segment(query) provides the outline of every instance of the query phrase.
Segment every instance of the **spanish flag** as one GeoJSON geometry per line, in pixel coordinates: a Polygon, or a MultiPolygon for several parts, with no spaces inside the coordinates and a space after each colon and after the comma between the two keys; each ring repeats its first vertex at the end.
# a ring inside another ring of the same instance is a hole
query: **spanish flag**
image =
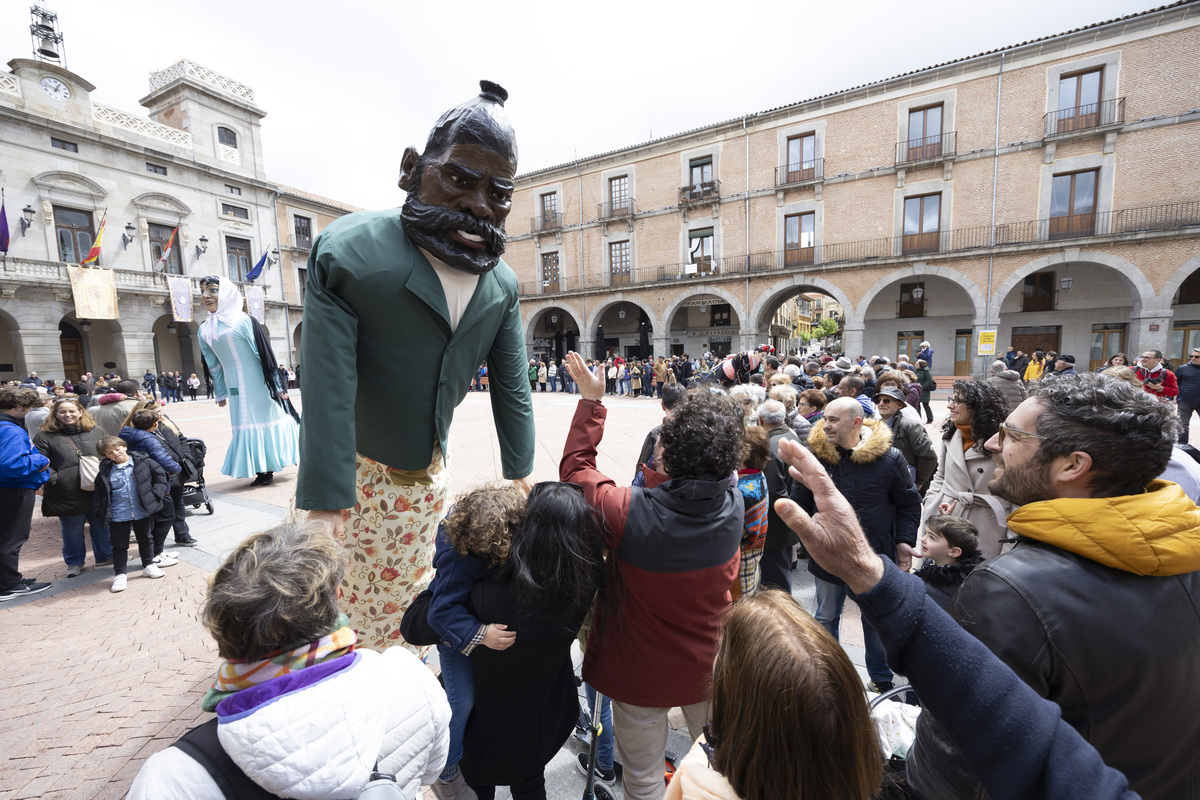
{"type": "Polygon", "coordinates": [[[102,220],[99,230],[93,244],[86,257],[80,263],[81,266],[98,266],[98,260],[101,252],[102,238],[104,233],[106,222],[106,215],[102,220]]]}

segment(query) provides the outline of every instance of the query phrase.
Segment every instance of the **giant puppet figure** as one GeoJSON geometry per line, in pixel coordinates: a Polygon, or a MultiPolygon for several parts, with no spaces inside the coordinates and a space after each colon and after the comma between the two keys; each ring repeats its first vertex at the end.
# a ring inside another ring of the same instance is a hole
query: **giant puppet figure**
{"type": "Polygon", "coordinates": [[[503,107],[508,94],[498,85],[483,80],[479,95],[442,115],[420,154],[411,146],[403,153],[399,185],[409,195],[401,210],[367,211],[342,217],[324,229],[310,251],[301,357],[306,387],[323,387],[308,403],[301,426],[296,508],[329,522],[344,545],[348,566],[342,586],[342,604],[363,645],[379,648],[400,644],[399,622],[411,599],[429,584],[436,529],[446,511],[450,481],[448,434],[455,409],[466,395],[478,364],[487,361],[504,476],[528,492],[533,465],[534,428],[516,276],[500,258],[506,245],[502,226],[510,210],[517,160],[515,137],[503,107]]]}
{"type": "Polygon", "coordinates": [[[231,280],[212,275],[200,279],[201,300],[209,316],[201,325],[200,350],[211,375],[219,407],[229,405],[232,429],[232,436],[221,473],[236,478],[256,477],[252,485],[271,485],[275,471],[298,462],[298,416],[288,399],[286,388],[279,380],[278,369],[266,329],[243,310],[243,296],[231,280]]]}

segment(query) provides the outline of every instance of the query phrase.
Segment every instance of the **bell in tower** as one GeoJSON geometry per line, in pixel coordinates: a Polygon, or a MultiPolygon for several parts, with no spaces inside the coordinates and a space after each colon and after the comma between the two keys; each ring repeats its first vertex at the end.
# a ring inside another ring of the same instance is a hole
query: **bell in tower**
{"type": "Polygon", "coordinates": [[[41,60],[65,64],[61,54],[63,38],[57,27],[57,15],[39,5],[31,6],[31,24],[30,29],[35,57],[41,60]]]}

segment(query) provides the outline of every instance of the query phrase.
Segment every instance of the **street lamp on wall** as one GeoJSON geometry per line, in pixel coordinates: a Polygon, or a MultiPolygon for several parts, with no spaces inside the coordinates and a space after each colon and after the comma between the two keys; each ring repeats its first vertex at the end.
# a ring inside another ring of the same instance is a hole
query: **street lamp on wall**
{"type": "Polygon", "coordinates": [[[169,322],[166,327],[167,335],[175,336],[178,330],[176,324],[173,322],[169,322]]]}
{"type": "Polygon", "coordinates": [[[913,300],[917,301],[921,301],[925,293],[923,288],[919,285],[912,289],[911,293],[913,300]]]}
{"type": "Polygon", "coordinates": [[[195,246],[196,258],[199,259],[207,250],[208,238],[202,235],[199,240],[199,244],[195,246]]]}
{"type": "Polygon", "coordinates": [[[22,211],[22,218],[19,220],[22,228],[22,236],[25,236],[27,230],[32,226],[35,212],[31,205],[27,204],[22,211]]]}
{"type": "Polygon", "coordinates": [[[620,309],[618,313],[618,317],[622,320],[625,319],[626,315],[626,311],[624,309],[620,309]]]}
{"type": "Polygon", "coordinates": [[[1073,283],[1073,279],[1067,274],[1062,277],[1059,282],[1060,286],[1063,291],[1069,291],[1073,283]]]}
{"type": "Polygon", "coordinates": [[[267,262],[269,267],[279,262],[280,252],[276,246],[271,252],[268,256],[267,262]]]}
{"type": "Polygon", "coordinates": [[[124,228],[125,232],[122,236],[123,250],[127,249],[128,244],[134,240],[136,230],[132,223],[128,223],[124,228]]]}
{"type": "Polygon", "coordinates": [[[89,320],[83,319],[85,320],[79,320],[79,327],[82,333],[90,333],[92,325],[89,320]]]}

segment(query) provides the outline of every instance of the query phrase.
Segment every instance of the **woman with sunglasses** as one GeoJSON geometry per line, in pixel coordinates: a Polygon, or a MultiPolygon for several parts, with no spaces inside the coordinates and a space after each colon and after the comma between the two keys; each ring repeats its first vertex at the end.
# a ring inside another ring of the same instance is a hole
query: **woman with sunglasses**
{"type": "Polygon", "coordinates": [[[938,453],[938,466],[925,498],[922,519],[942,513],[968,518],[978,528],[980,549],[986,559],[1001,552],[1000,540],[1006,537],[1006,515],[1013,509],[1011,504],[991,494],[988,487],[996,466],[984,445],[990,438],[998,433],[1010,410],[1004,396],[994,387],[983,382],[956,381],[948,401],[949,417],[943,426],[943,434],[938,453]]]}
{"type": "Polygon", "coordinates": [[[103,520],[93,514],[93,490],[81,488],[80,460],[83,455],[95,457],[97,444],[105,435],[76,398],[65,397],[54,400],[47,419],[33,439],[34,446],[50,460],[50,480],[43,486],[42,516],[59,518],[63,543],[62,552],[67,568],[66,577],[76,577],[83,571],[86,555],[84,532],[85,523],[89,529],[95,566],[105,566],[112,563],[112,549],[109,534],[103,520]]]}

